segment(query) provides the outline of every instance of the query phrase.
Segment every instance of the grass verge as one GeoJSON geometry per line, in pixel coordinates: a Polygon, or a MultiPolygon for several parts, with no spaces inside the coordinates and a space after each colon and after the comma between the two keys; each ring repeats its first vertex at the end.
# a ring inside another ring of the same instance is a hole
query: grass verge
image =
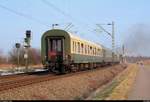
{"type": "Polygon", "coordinates": [[[129,67],[119,75],[107,86],[99,92],[93,97],[93,100],[123,100],[127,99],[127,97],[128,93],[134,82],[136,75],[136,74],[138,71],[138,67],[136,65],[132,64],[130,65],[129,66],[129,67]]]}

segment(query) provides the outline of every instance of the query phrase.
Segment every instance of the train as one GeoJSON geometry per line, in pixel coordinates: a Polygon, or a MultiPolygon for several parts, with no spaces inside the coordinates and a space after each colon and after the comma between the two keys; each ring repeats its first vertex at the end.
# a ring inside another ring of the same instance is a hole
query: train
{"type": "Polygon", "coordinates": [[[83,38],[78,37],[74,34],[64,30],[60,29],[54,29],[46,31],[42,36],[41,41],[41,54],[43,66],[50,71],[56,73],[64,74],[72,72],[75,72],[83,70],[90,70],[94,69],[98,67],[101,67],[105,65],[109,65],[116,64],[120,63],[121,59],[121,55],[119,54],[113,53],[112,50],[109,49],[100,44],[95,43],[87,40],[81,39],[83,38]]]}

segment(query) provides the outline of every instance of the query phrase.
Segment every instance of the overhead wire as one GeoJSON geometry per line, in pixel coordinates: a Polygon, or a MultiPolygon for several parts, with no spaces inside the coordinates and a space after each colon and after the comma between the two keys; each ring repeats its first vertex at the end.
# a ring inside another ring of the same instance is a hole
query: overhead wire
{"type": "Polygon", "coordinates": [[[55,9],[56,11],[60,13],[64,16],[70,19],[79,23],[83,25],[84,23],[85,25],[84,26],[88,31],[93,32],[93,30],[88,30],[92,28],[89,26],[89,25],[82,22],[76,19],[69,14],[68,14],[61,9],[59,8],[55,5],[50,2],[51,1],[45,0],[41,0],[43,3],[51,8],[55,9]],[[89,29],[87,29],[88,26],[89,29]]]}
{"type": "Polygon", "coordinates": [[[71,23],[69,23],[64,29],[66,30],[68,28],[73,24],[71,23]]]}
{"type": "Polygon", "coordinates": [[[12,9],[0,4],[0,8],[4,9],[12,13],[25,18],[33,21],[38,23],[47,27],[49,27],[49,25],[33,17],[23,13],[17,11],[13,9],[12,9]]]}
{"type": "MultiPolygon", "coordinates": [[[[91,29],[88,24],[86,24],[82,22],[78,20],[73,18],[73,17],[62,10],[53,4],[49,1],[45,0],[41,0],[43,3],[50,7],[54,9],[58,12],[65,16],[66,17],[83,25],[84,24],[85,24],[84,26],[86,27],[84,28],[91,32],[95,32],[92,30],[87,29],[87,27],[91,29]]],[[[38,19],[35,18],[31,16],[17,11],[13,9],[7,7],[1,4],[0,3],[0,8],[4,9],[19,16],[20,16],[33,21],[38,23],[47,27],[51,27],[49,25],[43,22],[38,19]]],[[[71,26],[70,24],[70,28],[66,27],[67,31],[68,30],[73,27],[73,25],[71,26]]]]}
{"type": "Polygon", "coordinates": [[[60,9],[56,6],[50,2],[46,0],[41,0],[44,4],[54,9],[60,13],[65,16],[67,16],[71,18],[73,18],[71,16],[60,9]]]}

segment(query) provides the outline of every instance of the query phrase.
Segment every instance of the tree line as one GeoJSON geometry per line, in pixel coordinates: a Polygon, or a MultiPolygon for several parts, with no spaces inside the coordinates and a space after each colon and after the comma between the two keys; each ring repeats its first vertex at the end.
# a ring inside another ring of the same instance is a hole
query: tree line
{"type": "MultiPolygon", "coordinates": [[[[9,51],[7,57],[5,54],[4,56],[2,50],[0,50],[0,64],[10,64],[17,65],[18,63],[18,53],[16,47],[14,47],[9,51]]],[[[37,65],[41,64],[41,53],[40,49],[34,48],[30,48],[28,52],[29,57],[28,59],[28,63],[31,65],[37,65]]],[[[142,56],[126,56],[126,61],[133,63],[140,61],[143,61],[150,60],[150,57],[142,56]]],[[[25,61],[24,57],[25,51],[24,47],[21,47],[19,50],[19,62],[21,66],[24,66],[25,65],[25,61]]]]}
{"type": "Polygon", "coordinates": [[[127,59],[125,60],[131,63],[135,63],[141,61],[145,61],[150,60],[150,57],[146,56],[126,56],[125,58],[127,59]]]}
{"type": "MultiPolygon", "coordinates": [[[[14,47],[9,51],[7,56],[3,55],[2,51],[0,51],[0,64],[10,64],[17,65],[18,63],[18,52],[16,48],[17,47],[14,47]]],[[[30,48],[28,51],[28,63],[31,65],[36,65],[41,64],[41,53],[40,49],[34,48],[30,48]]],[[[25,65],[25,61],[24,57],[25,51],[24,47],[21,47],[19,50],[19,63],[22,67],[23,66],[25,65]]]]}

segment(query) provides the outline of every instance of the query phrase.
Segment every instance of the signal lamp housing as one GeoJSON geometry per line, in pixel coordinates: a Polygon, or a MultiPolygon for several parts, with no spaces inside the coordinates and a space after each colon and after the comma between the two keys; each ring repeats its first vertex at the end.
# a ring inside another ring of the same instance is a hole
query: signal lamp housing
{"type": "Polygon", "coordinates": [[[21,44],[19,43],[17,43],[15,44],[16,48],[20,48],[21,46],[21,44]]]}
{"type": "Polygon", "coordinates": [[[31,38],[31,32],[32,31],[28,30],[26,32],[26,38],[31,38]]]}

